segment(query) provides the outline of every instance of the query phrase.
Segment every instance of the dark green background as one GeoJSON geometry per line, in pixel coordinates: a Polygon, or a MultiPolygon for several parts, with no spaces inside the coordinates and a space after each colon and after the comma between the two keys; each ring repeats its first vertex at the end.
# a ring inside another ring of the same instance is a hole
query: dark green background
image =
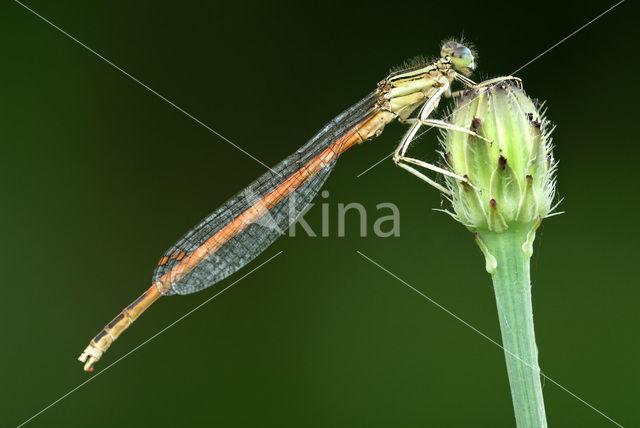
{"type": "MultiPolygon", "coordinates": [[[[503,351],[355,253],[363,252],[492,338],[500,339],[489,275],[469,232],[444,214],[430,210],[440,204],[438,192],[386,161],[360,178],[355,176],[393,149],[404,131],[400,124],[390,125],[382,137],[347,152],[326,184],[333,228],[330,238],[283,237],[243,271],[200,293],[160,300],[111,349],[90,376],[75,359],[101,327],[150,285],[151,272],[160,254],[186,230],[265,170],[261,166],[19,5],[6,0],[0,7],[0,121],[2,200],[2,289],[0,418],[7,427],[21,423],[277,252],[284,253],[30,422],[34,426],[453,426],[509,427],[514,425],[503,351]],[[356,221],[349,222],[346,237],[336,238],[336,205],[356,201],[370,209],[369,232],[379,202],[393,202],[401,209],[401,238],[358,237],[356,221]]],[[[270,2],[29,2],[29,6],[270,166],[294,151],[331,118],[369,92],[391,67],[416,54],[437,55],[441,39],[462,34],[476,44],[480,53],[478,80],[512,72],[609,7],[612,3],[564,7],[558,2],[439,2],[367,4],[319,3],[281,5],[270,2]]],[[[530,95],[547,100],[560,167],[558,189],[565,214],[545,221],[536,243],[533,263],[534,309],[541,367],[548,375],[626,427],[638,424],[640,391],[638,325],[638,167],[638,33],[631,2],[626,2],[518,73],[530,95]]],[[[615,426],[547,380],[543,388],[551,426],[615,426]]],[[[435,131],[422,140],[423,153],[434,159],[435,131]]],[[[318,231],[322,213],[318,204],[305,218],[318,231]]]]}

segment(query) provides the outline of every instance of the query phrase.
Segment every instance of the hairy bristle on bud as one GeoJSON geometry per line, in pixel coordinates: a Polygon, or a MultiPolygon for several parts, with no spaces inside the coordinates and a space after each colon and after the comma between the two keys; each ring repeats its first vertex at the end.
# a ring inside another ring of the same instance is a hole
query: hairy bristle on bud
{"type": "Polygon", "coordinates": [[[473,231],[486,230],[501,232],[515,225],[533,224],[550,214],[555,191],[555,172],[548,121],[544,118],[536,105],[520,88],[505,83],[501,83],[473,91],[467,91],[458,101],[452,115],[452,124],[472,130],[477,136],[453,130],[446,131],[443,143],[447,166],[455,175],[467,177],[473,187],[453,178],[447,177],[447,185],[452,195],[451,199],[455,217],[473,231]]]}

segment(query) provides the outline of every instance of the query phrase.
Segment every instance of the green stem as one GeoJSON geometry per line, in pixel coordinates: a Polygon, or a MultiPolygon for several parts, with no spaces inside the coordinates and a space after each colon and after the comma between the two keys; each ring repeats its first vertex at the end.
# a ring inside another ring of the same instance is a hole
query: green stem
{"type": "Polygon", "coordinates": [[[515,415],[518,428],[547,427],[538,362],[538,353],[535,341],[532,310],[530,270],[531,245],[537,225],[532,228],[511,228],[502,233],[488,232],[479,232],[480,245],[488,259],[487,267],[491,256],[495,259],[492,262],[495,269],[491,269],[504,350],[515,415]]]}

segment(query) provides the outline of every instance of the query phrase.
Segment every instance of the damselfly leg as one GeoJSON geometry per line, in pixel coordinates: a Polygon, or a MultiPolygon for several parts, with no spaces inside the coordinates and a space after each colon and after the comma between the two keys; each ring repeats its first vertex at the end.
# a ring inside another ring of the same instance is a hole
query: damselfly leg
{"type": "MultiPolygon", "coordinates": [[[[443,95],[448,97],[460,95],[463,91],[450,92],[450,84],[445,84],[432,94],[423,106],[417,118],[403,121],[412,125],[401,141],[394,154],[393,159],[396,164],[445,194],[451,194],[448,190],[409,164],[421,167],[443,175],[455,178],[468,184],[476,190],[481,190],[470,182],[468,178],[453,173],[446,169],[412,157],[405,155],[411,143],[419,137],[418,132],[422,126],[434,127],[458,132],[462,132],[491,144],[491,141],[468,129],[439,120],[429,118],[439,103],[440,99],[443,95]]],[[[507,80],[515,80],[520,88],[522,84],[522,79],[511,76],[504,76],[477,83],[457,73],[454,79],[458,80],[470,89],[478,90],[499,82],[507,80]]]]}
{"type": "MultiPolygon", "coordinates": [[[[521,88],[523,87],[522,83],[522,79],[514,76],[505,76],[489,79],[483,82],[477,83],[463,75],[456,73],[455,79],[459,81],[467,87],[467,89],[476,90],[486,87],[499,82],[512,80],[521,88]]],[[[449,93],[449,96],[456,97],[462,94],[465,91],[463,90],[453,92],[449,93]]]]}

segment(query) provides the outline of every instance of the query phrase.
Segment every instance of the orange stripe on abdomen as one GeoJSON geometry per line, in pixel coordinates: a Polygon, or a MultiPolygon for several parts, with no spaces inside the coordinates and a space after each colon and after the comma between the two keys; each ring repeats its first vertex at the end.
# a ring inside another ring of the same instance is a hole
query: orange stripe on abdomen
{"type": "Polygon", "coordinates": [[[378,111],[360,124],[357,125],[343,136],[297,171],[257,202],[217,232],[163,276],[154,285],[163,293],[169,291],[175,283],[179,281],[232,238],[238,234],[285,198],[347,150],[356,144],[378,135],[382,130],[395,116],[391,113],[384,111],[378,111]]]}

